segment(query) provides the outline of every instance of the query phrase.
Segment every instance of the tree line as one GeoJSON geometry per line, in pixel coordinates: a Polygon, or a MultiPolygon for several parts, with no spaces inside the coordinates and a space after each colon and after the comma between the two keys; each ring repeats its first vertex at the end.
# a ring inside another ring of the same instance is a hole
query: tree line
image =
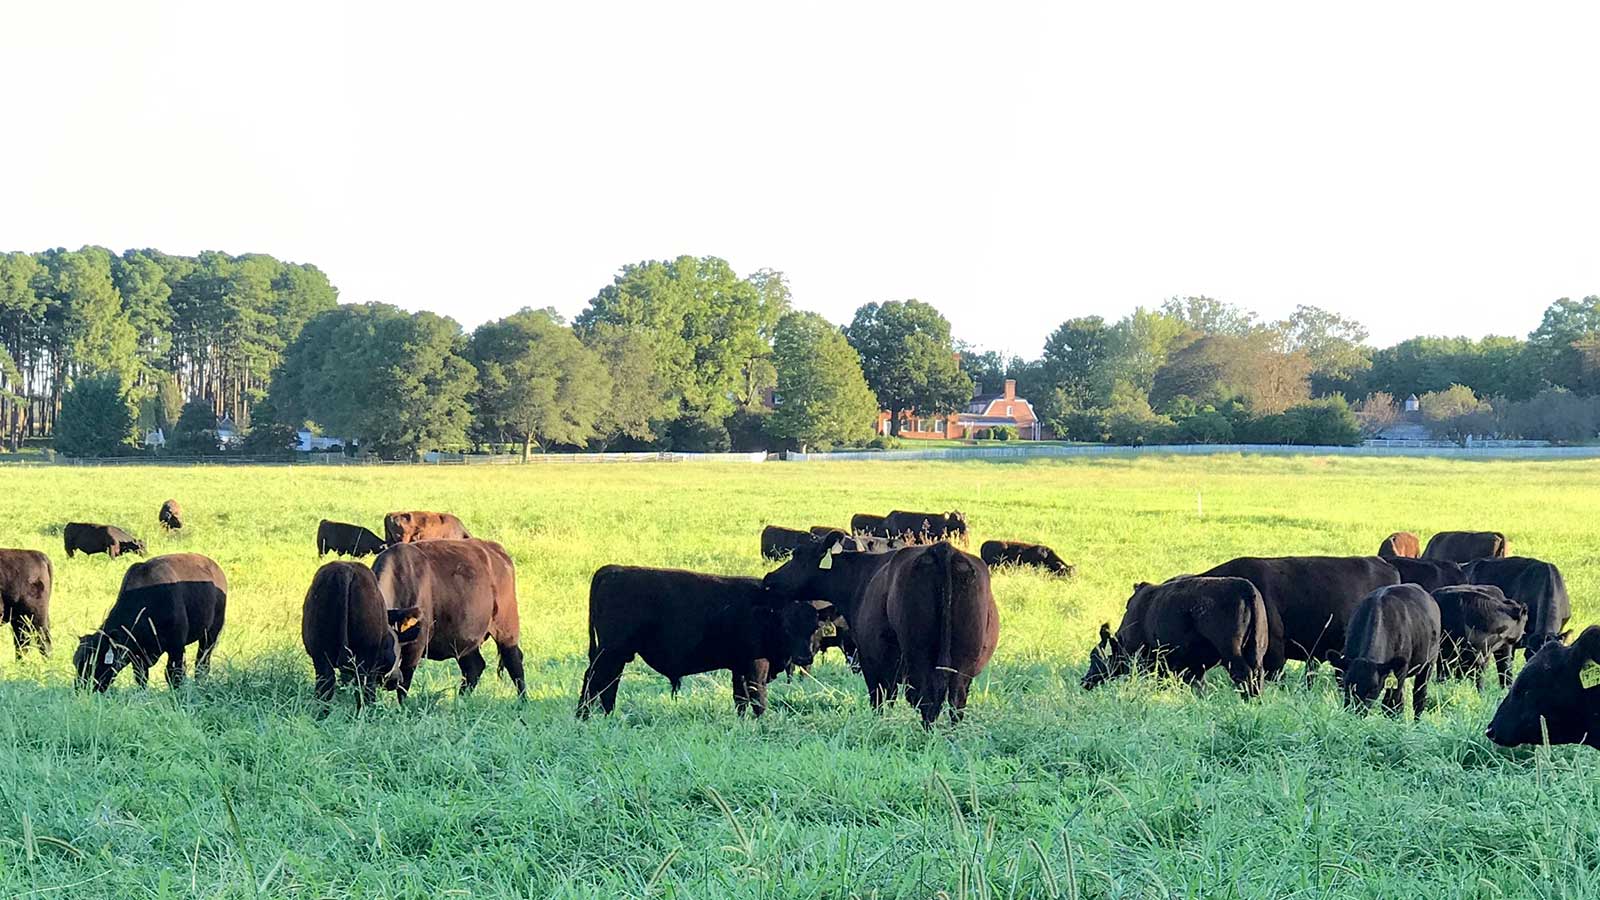
{"type": "Polygon", "coordinates": [[[963,409],[979,387],[995,390],[1009,377],[1055,435],[1072,440],[1147,443],[1156,441],[1351,443],[1397,419],[1395,398],[1424,393],[1428,425],[1443,434],[1517,433],[1570,441],[1591,438],[1600,422],[1592,399],[1600,392],[1600,296],[1554,302],[1529,338],[1421,338],[1374,350],[1359,322],[1305,305],[1281,321],[1264,321],[1246,309],[1207,297],[1177,297],[1110,322],[1096,316],[1068,319],[1048,336],[1038,359],[1007,357],[964,345],[938,310],[917,300],[868,303],[844,327],[795,308],[785,276],[766,268],[742,277],[722,258],[689,256],[624,265],[569,324],[553,309],[525,309],[467,332],[448,317],[376,303],[338,304],[336,290],[315,266],[209,252],[193,257],[88,248],[0,255],[0,412],[11,443],[46,434],[70,456],[135,452],[145,429],[163,427],[170,452],[221,452],[218,420],[231,421],[242,453],[284,453],[302,426],[351,441],[367,452],[400,459],[428,450],[668,449],[694,451],[887,444],[875,427],[882,408],[896,429],[903,415],[940,416],[963,409]]]}

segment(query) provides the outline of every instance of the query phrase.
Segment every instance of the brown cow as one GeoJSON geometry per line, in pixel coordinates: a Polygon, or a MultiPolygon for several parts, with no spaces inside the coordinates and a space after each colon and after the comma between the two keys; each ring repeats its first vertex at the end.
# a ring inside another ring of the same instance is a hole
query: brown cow
{"type": "Polygon", "coordinates": [[[1376,555],[1382,558],[1416,558],[1421,556],[1420,538],[1415,534],[1408,532],[1397,532],[1384,539],[1376,555]]]}
{"type": "Polygon", "coordinates": [[[183,512],[177,501],[169,498],[162,505],[158,513],[158,523],[168,530],[178,530],[183,528],[182,516],[183,512]]]}
{"type": "Polygon", "coordinates": [[[417,608],[387,609],[375,575],[363,563],[331,562],[318,569],[302,605],[302,641],[315,670],[317,700],[330,702],[336,690],[336,675],[358,682],[358,706],[374,701],[380,681],[391,688],[398,673],[403,647],[419,638],[421,630],[420,612],[417,608]]]}
{"type": "Polygon", "coordinates": [[[1422,558],[1446,560],[1462,564],[1485,558],[1502,558],[1510,556],[1509,543],[1504,533],[1490,531],[1476,532],[1448,531],[1439,533],[1431,537],[1422,558]]]}
{"type": "Polygon", "coordinates": [[[194,675],[198,681],[208,672],[210,659],[224,624],[228,583],[217,563],[199,554],[183,553],[155,557],[130,567],[124,575],[116,601],[99,629],[81,638],[72,660],[78,686],[104,692],[121,669],[131,663],[139,686],[147,686],[149,666],[164,653],[167,658],[166,677],[170,686],[178,687],[185,678],[185,649],[188,644],[199,643],[194,675]]]}
{"type": "Polygon", "coordinates": [[[469,539],[393,544],[376,558],[373,568],[389,609],[418,608],[421,620],[419,638],[402,648],[397,694],[403,703],[421,659],[456,660],[462,672],[461,694],[469,693],[477,684],[487,665],[479,648],[486,639],[493,639],[499,651],[499,669],[509,674],[521,698],[526,694],[514,566],[504,548],[496,542],[469,539]]]}
{"type": "Polygon", "coordinates": [[[65,551],[70,559],[79,551],[89,554],[104,553],[113,558],[130,552],[143,556],[145,552],[145,544],[116,526],[75,522],[66,524],[63,534],[65,551]]]}
{"type": "Polygon", "coordinates": [[[962,719],[970,683],[986,665],[998,642],[999,614],[991,592],[988,569],[981,560],[944,542],[878,554],[846,553],[842,538],[798,548],[788,562],[767,575],[764,583],[779,593],[805,601],[828,600],[846,620],[857,645],[857,657],[874,708],[892,700],[905,683],[907,701],[919,709],[925,726],[931,728],[948,698],[952,722],[962,719]]]}
{"type": "Polygon", "coordinates": [[[43,552],[21,549],[0,549],[0,623],[10,623],[13,629],[16,656],[20,659],[25,648],[32,642],[36,642],[42,656],[48,656],[51,648],[49,625],[49,609],[53,580],[53,570],[49,559],[43,552]]]}
{"type": "Polygon", "coordinates": [[[452,514],[423,511],[391,512],[384,519],[385,541],[390,546],[406,543],[435,540],[453,540],[470,539],[470,535],[459,518],[452,514]]]}

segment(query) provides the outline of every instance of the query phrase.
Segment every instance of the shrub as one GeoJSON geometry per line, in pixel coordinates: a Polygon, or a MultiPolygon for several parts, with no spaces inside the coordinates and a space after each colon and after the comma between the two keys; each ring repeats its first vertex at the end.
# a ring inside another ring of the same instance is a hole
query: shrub
{"type": "Polygon", "coordinates": [[[137,410],[118,375],[80,376],[63,395],[60,414],[54,437],[54,449],[67,456],[88,457],[130,455],[137,446],[136,426],[137,410]]]}
{"type": "Polygon", "coordinates": [[[1213,444],[1224,444],[1231,443],[1236,439],[1233,424],[1228,417],[1213,408],[1208,407],[1178,421],[1176,431],[1176,440],[1186,443],[1213,444]]]}

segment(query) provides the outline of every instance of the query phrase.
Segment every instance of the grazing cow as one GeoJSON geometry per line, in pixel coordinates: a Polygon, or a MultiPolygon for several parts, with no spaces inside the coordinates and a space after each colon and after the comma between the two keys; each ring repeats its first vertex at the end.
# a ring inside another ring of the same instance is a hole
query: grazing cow
{"type": "Polygon", "coordinates": [[[1419,716],[1425,707],[1428,684],[1441,647],[1441,610],[1431,595],[1413,583],[1379,587],[1362,600],[1350,624],[1343,654],[1330,655],[1330,662],[1339,672],[1339,682],[1347,706],[1370,707],[1382,692],[1384,709],[1393,715],[1402,712],[1402,690],[1406,677],[1412,678],[1412,715],[1419,716]]]}
{"type": "Polygon", "coordinates": [[[367,528],[357,525],[332,521],[324,519],[319,522],[316,538],[319,558],[331,551],[337,554],[359,558],[380,553],[387,547],[382,538],[367,528]]]}
{"type": "Polygon", "coordinates": [[[1091,653],[1090,666],[1081,685],[1088,691],[1109,679],[1129,674],[1136,668],[1158,663],[1197,689],[1210,668],[1223,665],[1242,695],[1258,696],[1263,678],[1262,662],[1268,645],[1267,616],[1262,596],[1249,581],[1239,578],[1179,577],[1157,585],[1143,583],[1136,585],[1116,635],[1112,634],[1108,623],[1101,626],[1101,643],[1091,653]]]}
{"type": "Polygon", "coordinates": [[[828,611],[767,591],[760,579],[702,574],[679,570],[609,565],[598,569],[592,579],[589,602],[589,664],[581,684],[577,715],[586,719],[597,700],[606,715],[613,711],[622,670],[636,656],[668,679],[675,694],[686,675],[730,669],[736,712],[759,716],[767,709],[767,683],[772,675],[793,665],[810,666],[820,620],[831,617],[828,611]]]}
{"type": "Polygon", "coordinates": [[[1497,745],[1508,746],[1544,743],[1547,737],[1550,744],[1583,744],[1600,749],[1600,626],[1590,626],[1569,646],[1549,641],[1530,657],[1497,709],[1485,735],[1497,745]]]}
{"type": "Polygon", "coordinates": [[[850,531],[854,534],[886,538],[890,536],[885,525],[886,516],[862,513],[853,515],[850,521],[850,531]]]}
{"type": "Polygon", "coordinates": [[[1465,584],[1467,580],[1462,568],[1459,564],[1450,561],[1402,557],[1397,557],[1386,560],[1399,572],[1401,583],[1417,584],[1430,592],[1442,587],[1465,584]]]}
{"type": "Polygon", "coordinates": [[[948,539],[958,541],[965,545],[968,540],[968,525],[965,515],[959,511],[952,511],[944,514],[902,511],[892,511],[885,517],[883,526],[886,537],[903,539],[917,544],[929,544],[948,539]]]}
{"type": "Polygon", "coordinates": [[[1439,675],[1461,677],[1471,674],[1480,690],[1483,685],[1483,672],[1492,658],[1497,668],[1502,686],[1509,685],[1512,656],[1526,626],[1527,610],[1523,605],[1506,597],[1500,588],[1490,585],[1460,585],[1440,588],[1431,592],[1440,609],[1442,632],[1439,675]]]}
{"type": "Polygon", "coordinates": [[[53,580],[53,570],[49,558],[43,552],[21,549],[0,549],[0,623],[11,623],[16,654],[19,660],[28,644],[36,642],[42,656],[48,656],[51,648],[49,625],[49,609],[53,580]]]}
{"type": "Polygon", "coordinates": [[[773,525],[768,525],[762,529],[760,544],[763,558],[774,560],[781,559],[791,554],[796,547],[815,541],[818,537],[813,532],[794,529],[773,525]]]}
{"type": "Polygon", "coordinates": [[[1379,557],[1388,559],[1401,558],[1417,558],[1421,556],[1420,538],[1415,534],[1408,532],[1398,532],[1392,534],[1382,542],[1377,553],[1379,557]]]}
{"type": "Polygon", "coordinates": [[[64,529],[64,544],[67,555],[71,559],[79,551],[89,554],[104,553],[113,558],[129,552],[142,556],[146,553],[145,544],[116,526],[85,523],[68,523],[64,529]]]}
{"type": "Polygon", "coordinates": [[[1345,645],[1347,625],[1364,597],[1378,587],[1400,583],[1398,571],[1387,561],[1374,557],[1296,557],[1262,558],[1246,557],[1235,559],[1199,574],[1214,577],[1242,577],[1254,584],[1265,602],[1268,620],[1268,648],[1263,664],[1268,678],[1278,677],[1288,659],[1306,660],[1308,678],[1317,662],[1345,645]]]}
{"type": "Polygon", "coordinates": [[[1470,532],[1448,531],[1438,533],[1431,538],[1422,557],[1428,559],[1442,559],[1464,564],[1481,558],[1503,558],[1509,556],[1509,544],[1504,534],[1497,532],[1470,532]]]}
{"type": "Polygon", "coordinates": [[[304,600],[302,616],[302,641],[315,670],[317,700],[327,703],[336,691],[336,675],[358,682],[358,705],[374,701],[379,682],[392,686],[399,671],[402,647],[419,639],[421,629],[419,608],[387,609],[375,574],[361,563],[331,562],[318,569],[304,600]]]}
{"type": "Polygon", "coordinates": [[[462,674],[460,694],[471,693],[487,666],[480,648],[490,638],[498,645],[498,669],[509,674],[520,698],[526,694],[514,565],[500,543],[470,539],[393,544],[376,558],[373,569],[389,609],[417,608],[421,619],[418,638],[402,646],[397,691],[401,703],[407,698],[414,673],[422,658],[457,661],[462,674]]]}
{"type": "Polygon", "coordinates": [[[998,640],[999,614],[991,592],[987,567],[981,560],[946,543],[907,548],[883,554],[846,553],[840,539],[799,548],[787,563],[766,575],[766,585],[781,594],[805,601],[826,600],[844,617],[857,646],[857,657],[874,709],[893,699],[905,683],[907,701],[919,709],[925,726],[930,728],[948,699],[953,723],[963,718],[970,684],[990,659],[998,640]]]}
{"type": "Polygon", "coordinates": [[[1571,605],[1562,575],[1555,565],[1528,557],[1480,558],[1464,567],[1467,583],[1497,586],[1509,598],[1523,605],[1528,611],[1525,633],[1520,644],[1526,657],[1531,657],[1547,642],[1564,639],[1567,635],[1563,630],[1571,616],[1571,605]]]}
{"type": "Polygon", "coordinates": [[[1075,567],[1065,562],[1050,548],[1044,545],[1009,541],[991,540],[983,543],[980,549],[980,558],[992,569],[1001,565],[1027,566],[1041,568],[1056,575],[1069,577],[1075,574],[1075,567]]]}
{"type": "Polygon", "coordinates": [[[404,543],[437,540],[455,540],[470,539],[470,535],[459,518],[452,514],[422,511],[393,512],[385,516],[385,544],[392,546],[404,543]]]}
{"type": "Polygon", "coordinates": [[[185,678],[185,647],[198,642],[194,677],[201,680],[209,670],[210,658],[224,624],[228,583],[216,562],[200,554],[184,553],[160,556],[133,565],[126,571],[115,603],[99,629],[81,638],[72,659],[78,687],[104,692],[121,669],[132,663],[137,684],[147,686],[149,667],[163,654],[167,656],[166,677],[168,684],[177,688],[185,678]]]}
{"type": "Polygon", "coordinates": [[[158,523],[168,530],[179,530],[183,528],[182,516],[183,512],[177,501],[169,498],[162,505],[158,513],[158,523]]]}

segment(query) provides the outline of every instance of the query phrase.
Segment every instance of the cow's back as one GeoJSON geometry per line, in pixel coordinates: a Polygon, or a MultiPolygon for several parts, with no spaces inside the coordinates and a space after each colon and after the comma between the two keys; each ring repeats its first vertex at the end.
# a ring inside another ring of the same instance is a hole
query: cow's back
{"type": "Polygon", "coordinates": [[[1441,559],[1463,564],[1486,558],[1504,558],[1509,556],[1509,542],[1503,533],[1488,531],[1476,532],[1448,531],[1434,534],[1422,555],[1426,559],[1441,559]]]}
{"type": "Polygon", "coordinates": [[[1384,540],[1379,549],[1377,555],[1385,559],[1404,558],[1416,558],[1421,556],[1421,549],[1420,540],[1416,534],[1408,532],[1398,532],[1392,534],[1384,540]]]}
{"type": "Polygon", "coordinates": [[[1376,557],[1244,557],[1230,561],[1199,574],[1203,576],[1245,578],[1258,588],[1267,612],[1269,629],[1268,670],[1280,668],[1284,659],[1325,658],[1328,651],[1343,648],[1348,623],[1364,597],[1379,587],[1400,583],[1399,574],[1392,564],[1376,557]]]}
{"type": "Polygon", "coordinates": [[[1555,565],[1530,557],[1509,557],[1476,560],[1464,569],[1470,583],[1498,586],[1506,596],[1522,604],[1528,611],[1526,630],[1529,635],[1549,635],[1558,633],[1571,616],[1570,599],[1561,573],[1555,565]]]}
{"type": "Polygon", "coordinates": [[[42,613],[47,609],[53,584],[53,568],[48,556],[40,551],[25,549],[0,549],[0,602],[5,603],[4,616],[9,617],[16,605],[30,612],[42,613]]]}
{"type": "Polygon", "coordinates": [[[433,659],[454,658],[479,646],[487,635],[514,645],[519,632],[519,618],[516,606],[514,568],[510,557],[498,543],[470,539],[393,544],[379,556],[372,566],[388,608],[419,607],[423,628],[416,643],[433,659]]]}

